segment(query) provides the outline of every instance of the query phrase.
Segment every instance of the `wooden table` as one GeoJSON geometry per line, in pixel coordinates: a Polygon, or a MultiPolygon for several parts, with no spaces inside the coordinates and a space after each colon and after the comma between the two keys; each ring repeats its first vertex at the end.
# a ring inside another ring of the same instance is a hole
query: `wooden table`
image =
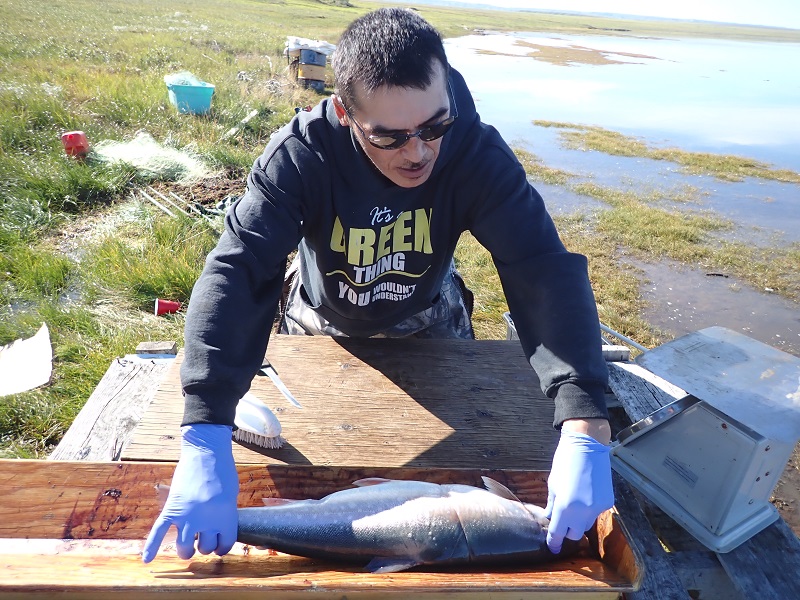
{"type": "MultiPolygon", "coordinates": [[[[268,377],[256,376],[250,391],[274,411],[281,422],[287,445],[274,451],[235,443],[235,459],[241,463],[381,467],[427,467],[548,470],[559,436],[552,426],[554,405],[541,391],[536,375],[526,360],[519,344],[500,340],[458,340],[372,339],[366,340],[277,335],[272,338],[266,355],[287,387],[304,407],[300,410],[288,403],[268,377]]],[[[179,460],[179,428],[183,412],[179,373],[183,355],[179,354],[121,455],[121,460],[179,460]]]]}
{"type": "MultiPolygon", "coordinates": [[[[243,489],[239,504],[252,503],[266,483],[278,494],[322,494],[368,473],[425,478],[448,477],[476,483],[478,474],[492,474],[531,501],[543,503],[549,459],[556,440],[549,424],[553,404],[544,399],[516,341],[444,342],[382,340],[366,349],[354,341],[275,337],[268,353],[284,381],[306,407],[300,412],[290,406],[266,378],[256,378],[253,391],[279,413],[289,445],[284,449],[264,452],[235,445],[243,489]],[[381,346],[398,343],[407,345],[399,357],[381,346]],[[446,376],[433,380],[431,373],[445,370],[446,376]],[[526,444],[524,453],[508,449],[526,444]],[[293,364],[309,370],[295,372],[293,364]]],[[[95,597],[112,593],[117,600],[168,592],[174,597],[223,598],[226,591],[240,598],[267,594],[265,585],[277,584],[269,598],[294,598],[301,591],[319,599],[342,583],[337,571],[301,562],[280,562],[256,552],[251,563],[239,546],[229,558],[195,557],[188,564],[168,554],[146,568],[137,561],[142,539],[156,513],[151,487],[170,478],[177,456],[177,438],[182,409],[176,364],[169,365],[115,361],[54,454],[62,459],[126,460],[120,463],[55,464],[42,461],[0,461],[0,565],[7,568],[0,580],[0,597],[87,597],[79,586],[94,582],[95,597]],[[254,580],[240,577],[247,565],[276,567],[254,580]],[[80,539],[1,540],[10,536],[62,538],[65,531],[80,539]],[[31,509],[38,528],[23,529],[18,524],[31,522],[31,509]],[[15,589],[11,573],[29,586],[15,589]],[[137,423],[128,445],[130,425],[137,423]],[[109,533],[118,539],[97,539],[109,533]]],[[[641,559],[641,570],[619,567],[642,581],[638,591],[622,591],[611,584],[610,574],[600,564],[576,574],[580,577],[563,587],[572,566],[555,569],[562,588],[549,588],[546,598],[615,597],[621,593],[625,600],[785,600],[800,597],[800,542],[781,519],[728,555],[717,555],[701,545],[616,475],[614,517],[624,525],[629,555],[641,559]],[[608,576],[598,597],[586,586],[608,576]]],[[[611,387],[621,407],[612,410],[616,417],[634,421],[680,396],[683,392],[633,363],[610,362],[611,387]]],[[[421,587],[397,588],[394,581],[371,578],[348,591],[347,597],[376,598],[426,593],[426,598],[480,597],[489,580],[448,576],[421,587]]],[[[509,588],[492,579],[491,598],[536,598],[540,574],[515,574],[509,588]]]]}
{"type": "MultiPolygon", "coordinates": [[[[122,419],[126,424],[142,413],[117,462],[0,461],[0,537],[43,538],[20,545],[15,539],[0,543],[0,564],[5,570],[0,597],[106,597],[123,598],[148,596],[238,598],[269,594],[269,598],[406,598],[413,594],[433,598],[482,598],[613,599],[633,589],[641,576],[641,559],[630,545],[622,521],[613,510],[604,514],[591,535],[594,550],[549,564],[511,569],[428,571],[375,575],[354,567],[273,554],[238,545],[226,558],[196,556],[187,564],[167,549],[150,565],[142,565],[137,552],[158,512],[154,484],[169,482],[179,453],[179,428],[184,408],[179,379],[180,354],[166,370],[149,405],[122,419]]],[[[504,341],[347,339],[273,336],[267,356],[304,408],[291,407],[267,377],[255,377],[251,391],[275,411],[282,423],[286,446],[275,451],[234,443],[240,478],[239,506],[259,505],[262,495],[292,498],[318,497],[345,487],[358,478],[373,476],[481,485],[480,475],[488,475],[510,486],[523,500],[546,504],[548,467],[559,436],[552,426],[554,406],[545,396],[518,343],[504,341]]],[[[69,451],[83,457],[82,442],[93,437],[84,422],[79,433],[68,437],[69,451]]],[[[118,398],[119,385],[105,384],[118,398]]],[[[118,446],[119,436],[104,436],[118,446]]],[[[97,421],[108,429],[108,417],[97,421]]]]}

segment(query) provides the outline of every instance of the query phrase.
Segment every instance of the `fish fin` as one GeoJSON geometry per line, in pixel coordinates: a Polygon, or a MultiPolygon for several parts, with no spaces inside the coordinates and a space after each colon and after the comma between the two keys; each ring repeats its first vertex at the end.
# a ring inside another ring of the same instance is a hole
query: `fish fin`
{"type": "Polygon", "coordinates": [[[375,557],[366,565],[365,570],[375,573],[392,573],[406,570],[422,563],[410,558],[384,557],[375,557]]]}
{"type": "Polygon", "coordinates": [[[487,490],[500,497],[513,501],[522,502],[511,490],[501,483],[495,480],[485,476],[482,476],[481,478],[487,490]]]}
{"type": "Polygon", "coordinates": [[[509,489],[504,485],[497,481],[488,477],[482,476],[482,479],[487,490],[496,495],[511,501],[519,502],[541,525],[546,526],[549,524],[549,519],[547,518],[545,509],[536,505],[522,501],[509,489]]]}
{"type": "Polygon", "coordinates": [[[377,477],[371,477],[367,478],[363,478],[355,481],[353,483],[354,486],[362,487],[382,484],[387,483],[393,480],[384,478],[377,477]]]}
{"type": "Polygon", "coordinates": [[[294,499],[280,498],[262,498],[262,501],[265,506],[281,506],[299,501],[294,499]]]}

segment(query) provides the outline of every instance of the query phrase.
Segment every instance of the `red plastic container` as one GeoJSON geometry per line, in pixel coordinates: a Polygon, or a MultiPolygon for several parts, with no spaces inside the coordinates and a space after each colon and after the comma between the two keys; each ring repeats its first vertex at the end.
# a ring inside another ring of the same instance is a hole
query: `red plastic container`
{"type": "Polygon", "coordinates": [[[155,308],[154,312],[156,316],[173,313],[177,312],[181,307],[181,303],[177,301],[174,301],[162,299],[155,299],[155,308]]]}
{"type": "Polygon", "coordinates": [[[89,148],[89,142],[84,132],[80,131],[65,132],[61,137],[61,140],[67,155],[75,157],[84,157],[88,154],[89,148]]]}

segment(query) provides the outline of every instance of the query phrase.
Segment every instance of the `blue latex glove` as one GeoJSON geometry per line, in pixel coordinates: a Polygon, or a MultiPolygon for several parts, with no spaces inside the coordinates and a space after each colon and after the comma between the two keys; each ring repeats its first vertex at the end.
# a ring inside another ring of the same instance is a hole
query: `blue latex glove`
{"type": "Polygon", "coordinates": [[[564,539],[580,540],[586,531],[590,529],[599,514],[612,507],[614,502],[610,462],[610,448],[585,434],[562,430],[561,437],[553,458],[552,467],[548,481],[548,501],[545,511],[545,516],[550,519],[546,544],[553,553],[559,553],[564,539]]]}
{"type": "Polygon", "coordinates": [[[197,549],[202,555],[214,552],[220,556],[228,553],[236,541],[238,524],[237,503],[239,485],[238,476],[232,453],[232,427],[223,425],[196,424],[182,427],[181,456],[174,473],[167,500],[146,541],[142,555],[143,561],[147,563],[154,559],[164,537],[171,526],[175,525],[178,530],[176,548],[178,556],[183,559],[190,559],[195,553],[195,536],[197,536],[197,549]]]}

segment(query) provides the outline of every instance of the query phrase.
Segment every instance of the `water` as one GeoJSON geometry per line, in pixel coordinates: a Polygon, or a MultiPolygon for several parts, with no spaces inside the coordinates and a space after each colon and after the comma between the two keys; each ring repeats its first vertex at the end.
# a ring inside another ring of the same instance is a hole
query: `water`
{"type": "Polygon", "coordinates": [[[502,34],[489,33],[446,40],[449,61],[465,76],[476,98],[483,119],[496,126],[507,139],[524,138],[534,143],[538,134],[530,122],[537,119],[596,125],[645,138],[650,142],[693,150],[746,155],[787,169],[800,170],[800,79],[795,72],[800,60],[800,44],[698,39],[664,39],[604,36],[546,35],[528,33],[502,34]],[[577,64],[570,66],[552,64],[524,56],[534,49],[520,44],[585,48],[587,59],[602,54],[619,64],[577,64]],[[516,56],[481,55],[477,50],[505,53],[516,56]]]}
{"type": "Polygon", "coordinates": [[[800,356],[800,313],[797,303],[774,295],[765,295],[763,291],[755,290],[732,278],[725,277],[666,261],[657,264],[629,261],[644,273],[643,298],[648,305],[644,313],[645,319],[669,331],[674,335],[681,335],[704,328],[717,325],[742,333],[788,353],[800,356]]]}
{"type": "Polygon", "coordinates": [[[653,147],[677,147],[691,151],[735,154],[760,160],[778,168],[800,171],[800,80],[793,65],[800,64],[800,44],[700,39],[666,39],[592,36],[489,33],[446,40],[449,61],[467,78],[483,120],[494,125],[508,142],[537,154],[549,165],[589,177],[598,184],[619,187],[621,183],[676,189],[682,185],[696,186],[709,209],[747,229],[758,227],[760,240],[800,242],[800,185],[751,178],[739,183],[725,182],[712,177],[683,175],[675,163],[562,149],[557,129],[533,126],[534,119],[598,126],[641,138],[653,147]],[[532,46],[581,48],[587,60],[602,58],[619,63],[558,65],[524,56],[534,50],[532,46]],[[500,54],[479,54],[479,49],[500,54]]]}
{"type": "MultiPolygon", "coordinates": [[[[559,142],[558,129],[533,126],[534,119],[597,126],[638,137],[651,146],[743,156],[759,160],[778,168],[800,171],[800,81],[795,66],[800,63],[800,44],[700,39],[637,38],[633,37],[489,33],[451,39],[444,42],[450,63],[466,77],[483,120],[494,125],[512,146],[525,148],[540,157],[549,166],[561,168],[600,185],[638,190],[696,188],[698,201],[680,210],[709,210],[734,223],[733,238],[767,246],[800,242],[800,185],[750,178],[740,182],[724,182],[713,177],[682,174],[675,163],[564,149],[559,142]],[[568,47],[589,61],[607,64],[552,64],[526,56],[535,47],[568,47]]],[[[741,283],[707,277],[704,272],[663,264],[642,264],[643,293],[651,305],[646,316],[655,326],[675,335],[716,324],[743,332],[800,356],[800,305],[741,283]]],[[[564,187],[536,184],[553,214],[564,214],[603,206],[599,202],[577,195],[564,187]]]]}

